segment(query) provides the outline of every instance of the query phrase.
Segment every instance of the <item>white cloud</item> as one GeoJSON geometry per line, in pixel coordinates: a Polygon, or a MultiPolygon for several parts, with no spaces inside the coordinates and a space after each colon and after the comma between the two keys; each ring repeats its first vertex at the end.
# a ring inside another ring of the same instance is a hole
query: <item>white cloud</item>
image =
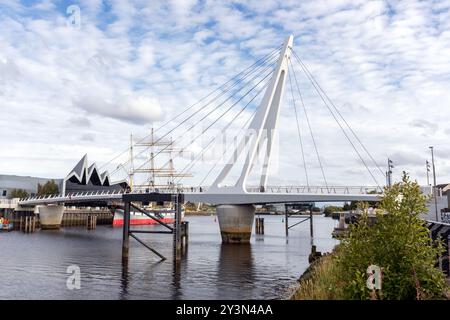
{"type": "MultiPolygon", "coordinates": [[[[161,118],[167,120],[280,44],[288,34],[293,33],[295,49],[379,163],[384,166],[387,156],[398,162],[395,172],[397,179],[402,169],[409,169],[424,184],[425,172],[421,163],[429,157],[427,146],[434,145],[438,155],[447,152],[450,122],[445,115],[448,108],[450,77],[450,4],[445,1],[403,1],[399,2],[334,0],[308,1],[238,1],[230,3],[215,0],[166,2],[162,1],[113,1],[108,9],[101,0],[81,0],[82,22],[80,31],[66,27],[66,12],[49,1],[38,1],[33,8],[22,5],[20,1],[4,0],[0,5],[0,81],[0,146],[11,153],[0,155],[0,170],[5,173],[32,174],[29,170],[38,164],[43,167],[40,173],[55,176],[64,175],[77,159],[88,151],[92,160],[105,161],[128,146],[128,134],[132,132],[143,137],[154,122],[161,118]]],[[[330,184],[371,184],[371,180],[352,149],[300,71],[296,68],[330,184]]],[[[269,183],[305,183],[298,150],[293,156],[291,149],[299,150],[292,110],[286,103],[280,116],[281,160],[280,170],[269,183]]],[[[315,183],[323,183],[305,121],[302,117],[302,127],[311,179],[315,183]]],[[[441,174],[450,174],[450,162],[443,155],[438,161],[441,174]]],[[[195,167],[196,174],[201,177],[206,168],[195,167]]],[[[438,179],[447,180],[449,176],[441,175],[438,179]]],[[[182,167],[186,163],[181,160],[177,167],[182,167]]]]}
{"type": "Polygon", "coordinates": [[[141,124],[152,122],[159,119],[161,116],[161,109],[157,100],[149,97],[141,96],[136,97],[132,96],[126,96],[114,95],[107,97],[92,95],[84,96],[73,102],[77,107],[84,110],[89,113],[93,113],[108,117],[125,120],[141,124]]]}

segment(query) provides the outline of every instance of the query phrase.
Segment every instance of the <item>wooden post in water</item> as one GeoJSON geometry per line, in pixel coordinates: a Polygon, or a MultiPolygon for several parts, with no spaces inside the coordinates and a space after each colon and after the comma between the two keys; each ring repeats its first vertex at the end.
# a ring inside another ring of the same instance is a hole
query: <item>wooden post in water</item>
{"type": "Polygon", "coordinates": [[[33,233],[35,230],[36,223],[36,219],[35,216],[24,216],[26,217],[21,217],[21,231],[23,231],[25,233],[33,233]]]}
{"type": "Polygon", "coordinates": [[[264,218],[261,218],[261,234],[264,234],[264,227],[265,229],[264,222],[264,218]]]}
{"type": "Polygon", "coordinates": [[[255,221],[255,233],[258,234],[264,234],[264,218],[256,218],[255,221]]]}
{"type": "Polygon", "coordinates": [[[288,219],[288,206],[289,205],[285,204],[285,228],[286,238],[289,234],[289,230],[288,219]]]}
{"type": "Polygon", "coordinates": [[[89,214],[87,217],[87,228],[88,230],[92,230],[96,229],[97,220],[97,216],[92,214],[89,214]]]}
{"type": "Polygon", "coordinates": [[[124,207],[124,214],[123,221],[124,219],[123,228],[123,235],[122,254],[122,258],[123,260],[127,260],[129,255],[129,238],[130,232],[129,234],[130,228],[130,202],[125,202],[124,207]]]}
{"type": "Polygon", "coordinates": [[[181,224],[181,237],[182,239],[181,243],[182,247],[185,246],[189,245],[188,244],[189,222],[187,221],[183,221],[181,224]]]}
{"type": "Polygon", "coordinates": [[[311,204],[310,209],[310,235],[312,239],[313,237],[313,209],[312,211],[313,207],[311,204]]]}
{"type": "Polygon", "coordinates": [[[176,195],[172,196],[174,204],[175,213],[174,230],[173,229],[174,235],[174,257],[176,261],[181,260],[181,252],[182,248],[181,241],[181,225],[182,209],[181,196],[179,193],[176,195]]]}

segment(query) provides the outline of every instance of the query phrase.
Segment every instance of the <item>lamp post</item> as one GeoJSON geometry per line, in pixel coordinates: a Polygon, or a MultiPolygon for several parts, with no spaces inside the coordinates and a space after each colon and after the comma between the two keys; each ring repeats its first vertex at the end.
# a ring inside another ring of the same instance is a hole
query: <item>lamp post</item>
{"type": "Polygon", "coordinates": [[[386,173],[387,179],[387,186],[390,187],[392,186],[392,170],[394,167],[393,162],[392,160],[388,158],[388,169],[386,173]]]}
{"type": "Polygon", "coordinates": [[[430,148],[432,160],[433,179],[433,193],[434,197],[435,209],[436,221],[439,221],[438,217],[437,198],[436,178],[435,166],[434,157],[434,147],[432,146],[428,147],[430,148]]]}
{"type": "Polygon", "coordinates": [[[426,160],[426,170],[427,182],[427,186],[430,186],[429,178],[430,168],[430,162],[429,164],[428,160],[426,160]]]}

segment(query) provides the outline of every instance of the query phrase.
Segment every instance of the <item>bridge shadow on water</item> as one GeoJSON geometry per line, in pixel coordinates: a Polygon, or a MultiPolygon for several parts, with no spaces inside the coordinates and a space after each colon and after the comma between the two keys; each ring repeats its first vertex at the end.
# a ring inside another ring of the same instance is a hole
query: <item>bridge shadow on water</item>
{"type": "Polygon", "coordinates": [[[252,244],[222,244],[220,248],[219,258],[217,266],[217,273],[216,296],[225,299],[244,299],[248,297],[248,291],[253,289],[255,277],[255,270],[254,259],[252,249],[252,244]],[[239,286],[230,287],[230,283],[236,283],[236,275],[240,275],[240,282],[239,286]]]}

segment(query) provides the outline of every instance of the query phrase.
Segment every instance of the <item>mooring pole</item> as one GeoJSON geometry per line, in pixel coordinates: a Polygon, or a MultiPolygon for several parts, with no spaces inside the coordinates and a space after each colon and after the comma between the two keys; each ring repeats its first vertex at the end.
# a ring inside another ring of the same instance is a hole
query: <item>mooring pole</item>
{"type": "Polygon", "coordinates": [[[181,244],[183,248],[188,245],[188,239],[189,225],[188,221],[183,221],[181,224],[181,244]]]}
{"type": "Polygon", "coordinates": [[[185,233],[184,237],[185,239],[185,245],[188,245],[189,239],[189,222],[187,221],[184,222],[185,228],[185,233]]]}
{"type": "Polygon", "coordinates": [[[177,195],[172,198],[174,198],[175,212],[174,233],[174,256],[176,260],[181,260],[181,228],[182,206],[182,198],[180,193],[177,194],[177,195]]]}
{"type": "Polygon", "coordinates": [[[261,233],[264,234],[264,218],[261,218],[261,233]]]}
{"type": "Polygon", "coordinates": [[[286,237],[287,237],[289,232],[288,219],[288,204],[285,204],[285,229],[286,237]]]}
{"type": "Polygon", "coordinates": [[[123,234],[122,255],[122,259],[128,259],[129,249],[129,240],[130,232],[129,234],[130,228],[130,202],[125,202],[124,205],[124,213],[123,222],[124,220],[123,227],[123,234]]]}
{"type": "Polygon", "coordinates": [[[309,209],[310,213],[310,235],[312,239],[313,237],[313,209],[312,211],[313,207],[314,206],[310,205],[310,211],[309,209]]]}

